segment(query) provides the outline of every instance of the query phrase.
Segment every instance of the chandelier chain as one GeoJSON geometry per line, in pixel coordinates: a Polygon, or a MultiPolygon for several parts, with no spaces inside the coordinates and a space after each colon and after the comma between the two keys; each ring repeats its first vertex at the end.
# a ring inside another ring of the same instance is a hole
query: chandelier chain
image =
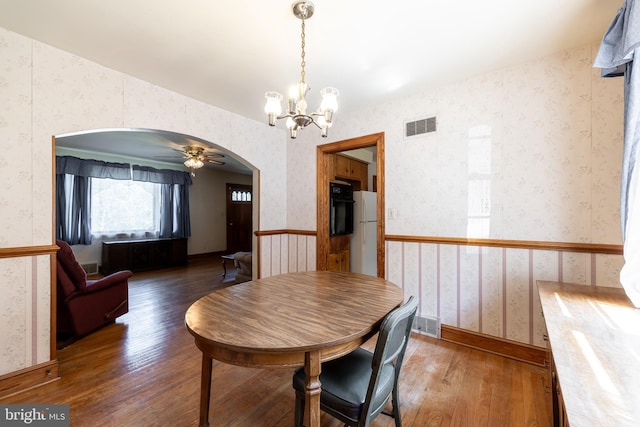
{"type": "Polygon", "coordinates": [[[305,21],[303,17],[302,19],[301,30],[301,82],[305,83],[305,64],[306,66],[305,57],[305,21]]]}

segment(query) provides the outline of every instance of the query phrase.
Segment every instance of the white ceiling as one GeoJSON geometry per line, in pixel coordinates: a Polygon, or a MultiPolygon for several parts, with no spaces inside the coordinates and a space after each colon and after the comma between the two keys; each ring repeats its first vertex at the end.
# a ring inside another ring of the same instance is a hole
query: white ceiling
{"type": "MultiPolygon", "coordinates": [[[[599,41],[623,0],[402,0],[316,0],[314,16],[306,22],[306,81],[313,87],[307,101],[314,110],[319,100],[318,90],[327,85],[340,89],[340,110],[336,115],[336,127],[341,113],[388,101],[452,81],[599,41]]],[[[256,120],[265,121],[263,93],[272,89],[286,94],[289,86],[300,80],[300,21],[291,14],[292,0],[4,0],[0,0],[0,26],[157,85],[256,120]]]]}

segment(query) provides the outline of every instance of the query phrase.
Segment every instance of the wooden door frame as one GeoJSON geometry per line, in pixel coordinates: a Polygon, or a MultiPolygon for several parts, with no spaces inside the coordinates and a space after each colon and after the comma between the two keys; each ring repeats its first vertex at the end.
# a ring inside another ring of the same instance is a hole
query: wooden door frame
{"type": "Polygon", "coordinates": [[[384,139],[384,132],[383,132],[317,146],[317,227],[316,250],[316,268],[320,271],[327,270],[327,257],[329,253],[329,187],[328,183],[331,179],[329,169],[329,155],[345,151],[376,146],[377,206],[377,277],[385,278],[385,197],[384,172],[385,168],[384,139]]]}

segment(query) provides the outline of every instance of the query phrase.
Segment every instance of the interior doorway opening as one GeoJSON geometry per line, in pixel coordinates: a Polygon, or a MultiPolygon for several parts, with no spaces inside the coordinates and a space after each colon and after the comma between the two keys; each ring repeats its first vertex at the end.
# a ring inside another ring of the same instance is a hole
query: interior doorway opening
{"type": "MultiPolygon", "coordinates": [[[[134,162],[144,166],[162,167],[155,163],[172,163],[182,165],[184,161],[181,152],[183,147],[196,144],[207,150],[216,150],[224,154],[224,167],[233,169],[228,173],[248,175],[252,194],[249,211],[250,242],[247,251],[257,248],[257,238],[254,232],[259,229],[259,170],[243,158],[221,146],[195,136],[157,129],[107,128],[81,131],[67,134],[53,135],[52,140],[52,161],[55,184],[55,167],[58,148],[62,148],[62,155],[71,155],[87,159],[94,153],[101,153],[102,160],[118,162],[134,162]]],[[[57,285],[55,274],[55,257],[52,258],[53,269],[50,292],[51,326],[50,330],[51,358],[56,359],[57,311],[56,301],[57,285]]],[[[91,260],[99,260],[102,256],[93,254],[92,249],[87,245],[87,250],[80,254],[91,260]]],[[[54,190],[51,216],[55,225],[56,205],[55,188],[54,190]]],[[[201,169],[193,179],[203,182],[204,174],[201,169]]],[[[253,256],[253,272],[257,271],[258,256],[253,256]]],[[[219,204],[224,206],[224,193],[219,200],[219,204]]],[[[223,194],[227,183],[223,181],[223,194]]],[[[192,237],[195,232],[192,221],[192,237]]],[[[226,248],[219,252],[228,252],[226,248]]],[[[221,234],[221,242],[225,238],[221,234]]],[[[206,201],[206,197],[200,199],[206,201]]]]}
{"type": "Polygon", "coordinates": [[[317,262],[316,269],[322,271],[330,269],[329,265],[330,257],[332,261],[335,253],[330,236],[329,212],[330,208],[329,184],[335,177],[335,166],[334,155],[343,152],[363,148],[376,147],[376,158],[375,187],[376,187],[377,215],[376,251],[377,257],[377,277],[385,278],[385,250],[384,246],[385,224],[384,167],[384,132],[317,146],[317,262]]]}

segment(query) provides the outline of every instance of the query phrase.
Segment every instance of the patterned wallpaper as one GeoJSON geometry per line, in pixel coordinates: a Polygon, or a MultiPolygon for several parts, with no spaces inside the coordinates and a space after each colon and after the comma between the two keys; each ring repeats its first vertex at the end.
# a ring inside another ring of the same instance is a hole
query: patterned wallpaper
{"type": "MultiPolygon", "coordinates": [[[[260,171],[260,230],[296,229],[316,230],[316,145],[385,131],[386,155],[386,204],[396,214],[387,220],[387,234],[402,235],[606,243],[620,244],[617,204],[622,134],[623,85],[620,79],[601,79],[591,66],[597,45],[589,45],[440,87],[397,101],[338,116],[327,140],[310,131],[290,142],[283,132],[114,71],[0,28],[0,142],[0,248],[45,245],[52,243],[51,194],[52,189],[51,136],[59,133],[114,127],[156,128],[190,134],[231,150],[260,171]],[[439,128],[436,134],[404,140],[403,122],[436,114],[439,128]],[[20,146],[26,162],[12,162],[14,146],[20,146]],[[15,186],[16,177],[25,185],[15,186]]],[[[534,284],[538,278],[615,286],[622,257],[488,248],[472,250],[462,246],[387,242],[387,276],[408,292],[419,294],[422,315],[438,315],[444,323],[540,346],[542,327],[534,284]]],[[[49,257],[40,256],[0,260],[0,292],[10,297],[0,302],[0,324],[7,325],[0,329],[0,374],[45,362],[49,357],[49,257]]],[[[261,272],[263,276],[315,268],[315,236],[282,234],[260,237],[261,272]]]]}
{"type": "MultiPolygon", "coordinates": [[[[0,248],[49,245],[53,242],[52,217],[52,135],[95,129],[126,127],[169,130],[195,136],[237,153],[244,161],[260,171],[260,228],[265,229],[286,229],[286,158],[287,145],[284,132],[158,87],[0,28],[0,100],[0,195],[0,248]],[[21,161],[15,162],[16,147],[20,147],[21,161]]],[[[48,256],[0,259],[0,293],[11,296],[0,303],[0,375],[48,361],[49,357],[49,313],[50,269],[48,256]]]]}
{"type": "MultiPolygon", "coordinates": [[[[379,105],[337,118],[329,142],[384,130],[386,149],[386,206],[396,211],[395,219],[387,219],[387,234],[606,243],[621,244],[617,198],[622,148],[623,95],[621,79],[603,79],[592,65],[597,45],[590,45],[454,83],[392,103],[379,105]],[[408,120],[436,114],[438,126],[437,133],[411,139],[403,139],[403,123],[408,120]]],[[[291,176],[311,165],[301,163],[291,172],[291,176]]]]}

